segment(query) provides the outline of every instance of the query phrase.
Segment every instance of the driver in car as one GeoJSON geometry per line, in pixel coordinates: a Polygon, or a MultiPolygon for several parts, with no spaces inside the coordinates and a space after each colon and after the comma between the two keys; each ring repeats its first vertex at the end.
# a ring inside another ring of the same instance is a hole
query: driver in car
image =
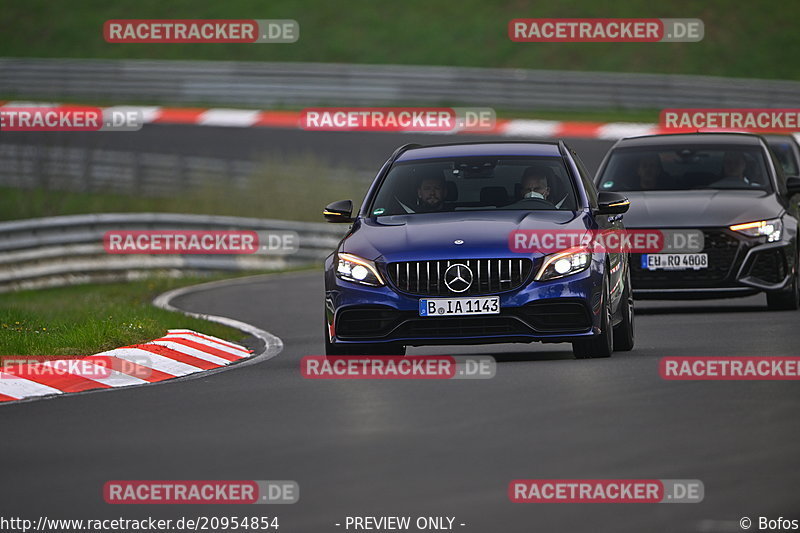
{"type": "Polygon", "coordinates": [[[547,200],[550,194],[550,189],[549,182],[546,171],[541,168],[535,167],[528,167],[524,172],[521,181],[521,188],[520,193],[523,198],[534,198],[547,200]]]}
{"type": "Polygon", "coordinates": [[[734,187],[743,185],[750,186],[760,186],[759,181],[745,175],[747,163],[743,152],[739,151],[726,151],[723,157],[722,165],[723,167],[723,178],[712,184],[715,186],[723,186],[734,187]]]}
{"type": "Polygon", "coordinates": [[[640,158],[637,166],[636,173],[639,183],[639,190],[644,191],[658,189],[662,184],[663,172],[660,157],[656,154],[649,154],[640,158]]]}
{"type": "Polygon", "coordinates": [[[444,203],[445,193],[445,180],[444,176],[426,176],[419,181],[417,189],[417,205],[416,212],[432,212],[441,211],[444,203]]]}

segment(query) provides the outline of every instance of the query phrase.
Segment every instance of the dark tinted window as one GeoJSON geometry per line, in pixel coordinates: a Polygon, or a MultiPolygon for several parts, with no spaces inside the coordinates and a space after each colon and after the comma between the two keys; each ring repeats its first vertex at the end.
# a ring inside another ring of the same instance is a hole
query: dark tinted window
{"type": "Polygon", "coordinates": [[[796,160],[791,144],[787,141],[769,141],[769,146],[779,161],[785,175],[790,176],[794,176],[798,175],[798,163],[796,160]]]}
{"type": "Polygon", "coordinates": [[[718,146],[689,145],[665,147],[629,148],[617,149],[611,155],[599,179],[599,190],[615,191],[689,190],[694,189],[756,189],[772,191],[772,184],[762,149],[758,147],[736,146],[718,146]]]}
{"type": "Polygon", "coordinates": [[[561,157],[480,157],[408,161],[397,164],[390,170],[372,204],[370,214],[374,216],[384,216],[449,211],[490,210],[575,210],[577,205],[572,181],[561,157]]]}

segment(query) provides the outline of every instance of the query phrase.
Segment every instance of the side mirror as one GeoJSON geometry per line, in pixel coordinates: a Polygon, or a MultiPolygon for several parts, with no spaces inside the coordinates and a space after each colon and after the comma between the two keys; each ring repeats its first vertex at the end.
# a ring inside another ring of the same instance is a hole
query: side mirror
{"type": "Polygon", "coordinates": [[[603,215],[611,215],[622,214],[628,211],[630,206],[630,202],[627,197],[622,194],[615,192],[606,192],[598,192],[598,206],[597,213],[603,215]]]}
{"type": "Polygon", "coordinates": [[[796,194],[800,194],[800,177],[796,176],[792,176],[787,178],[786,184],[789,196],[792,196],[796,194]]]}
{"type": "Polygon", "coordinates": [[[326,221],[334,223],[346,223],[353,222],[353,219],[351,218],[353,206],[351,200],[341,200],[330,204],[324,209],[323,214],[326,220],[326,221]]]}

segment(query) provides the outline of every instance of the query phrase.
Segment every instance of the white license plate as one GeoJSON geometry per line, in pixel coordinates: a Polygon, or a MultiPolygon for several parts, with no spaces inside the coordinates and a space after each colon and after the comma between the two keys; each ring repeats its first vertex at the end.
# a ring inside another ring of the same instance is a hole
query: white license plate
{"type": "Polygon", "coordinates": [[[466,298],[444,299],[419,299],[419,316],[456,316],[465,315],[500,314],[499,296],[491,297],[466,298]]]}
{"type": "Polygon", "coordinates": [[[677,253],[669,254],[643,254],[641,261],[642,269],[651,270],[698,270],[708,268],[708,255],[705,253],[689,254],[677,253]]]}

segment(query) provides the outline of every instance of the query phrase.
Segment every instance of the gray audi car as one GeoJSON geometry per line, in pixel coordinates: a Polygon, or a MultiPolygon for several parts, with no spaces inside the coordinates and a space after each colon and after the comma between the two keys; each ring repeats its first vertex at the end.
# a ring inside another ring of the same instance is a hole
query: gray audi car
{"type": "Polygon", "coordinates": [[[710,298],[743,296],[765,292],[770,309],[797,309],[800,304],[800,288],[798,262],[798,220],[791,212],[790,197],[800,192],[800,177],[785,176],[782,167],[762,136],[736,133],[695,133],[689,134],[658,135],[624,139],[617,142],[606,155],[596,175],[597,190],[622,192],[630,199],[631,207],[625,218],[626,228],[664,229],[702,232],[702,248],[684,253],[631,254],[631,273],[635,298],[666,299],[710,298]]]}

